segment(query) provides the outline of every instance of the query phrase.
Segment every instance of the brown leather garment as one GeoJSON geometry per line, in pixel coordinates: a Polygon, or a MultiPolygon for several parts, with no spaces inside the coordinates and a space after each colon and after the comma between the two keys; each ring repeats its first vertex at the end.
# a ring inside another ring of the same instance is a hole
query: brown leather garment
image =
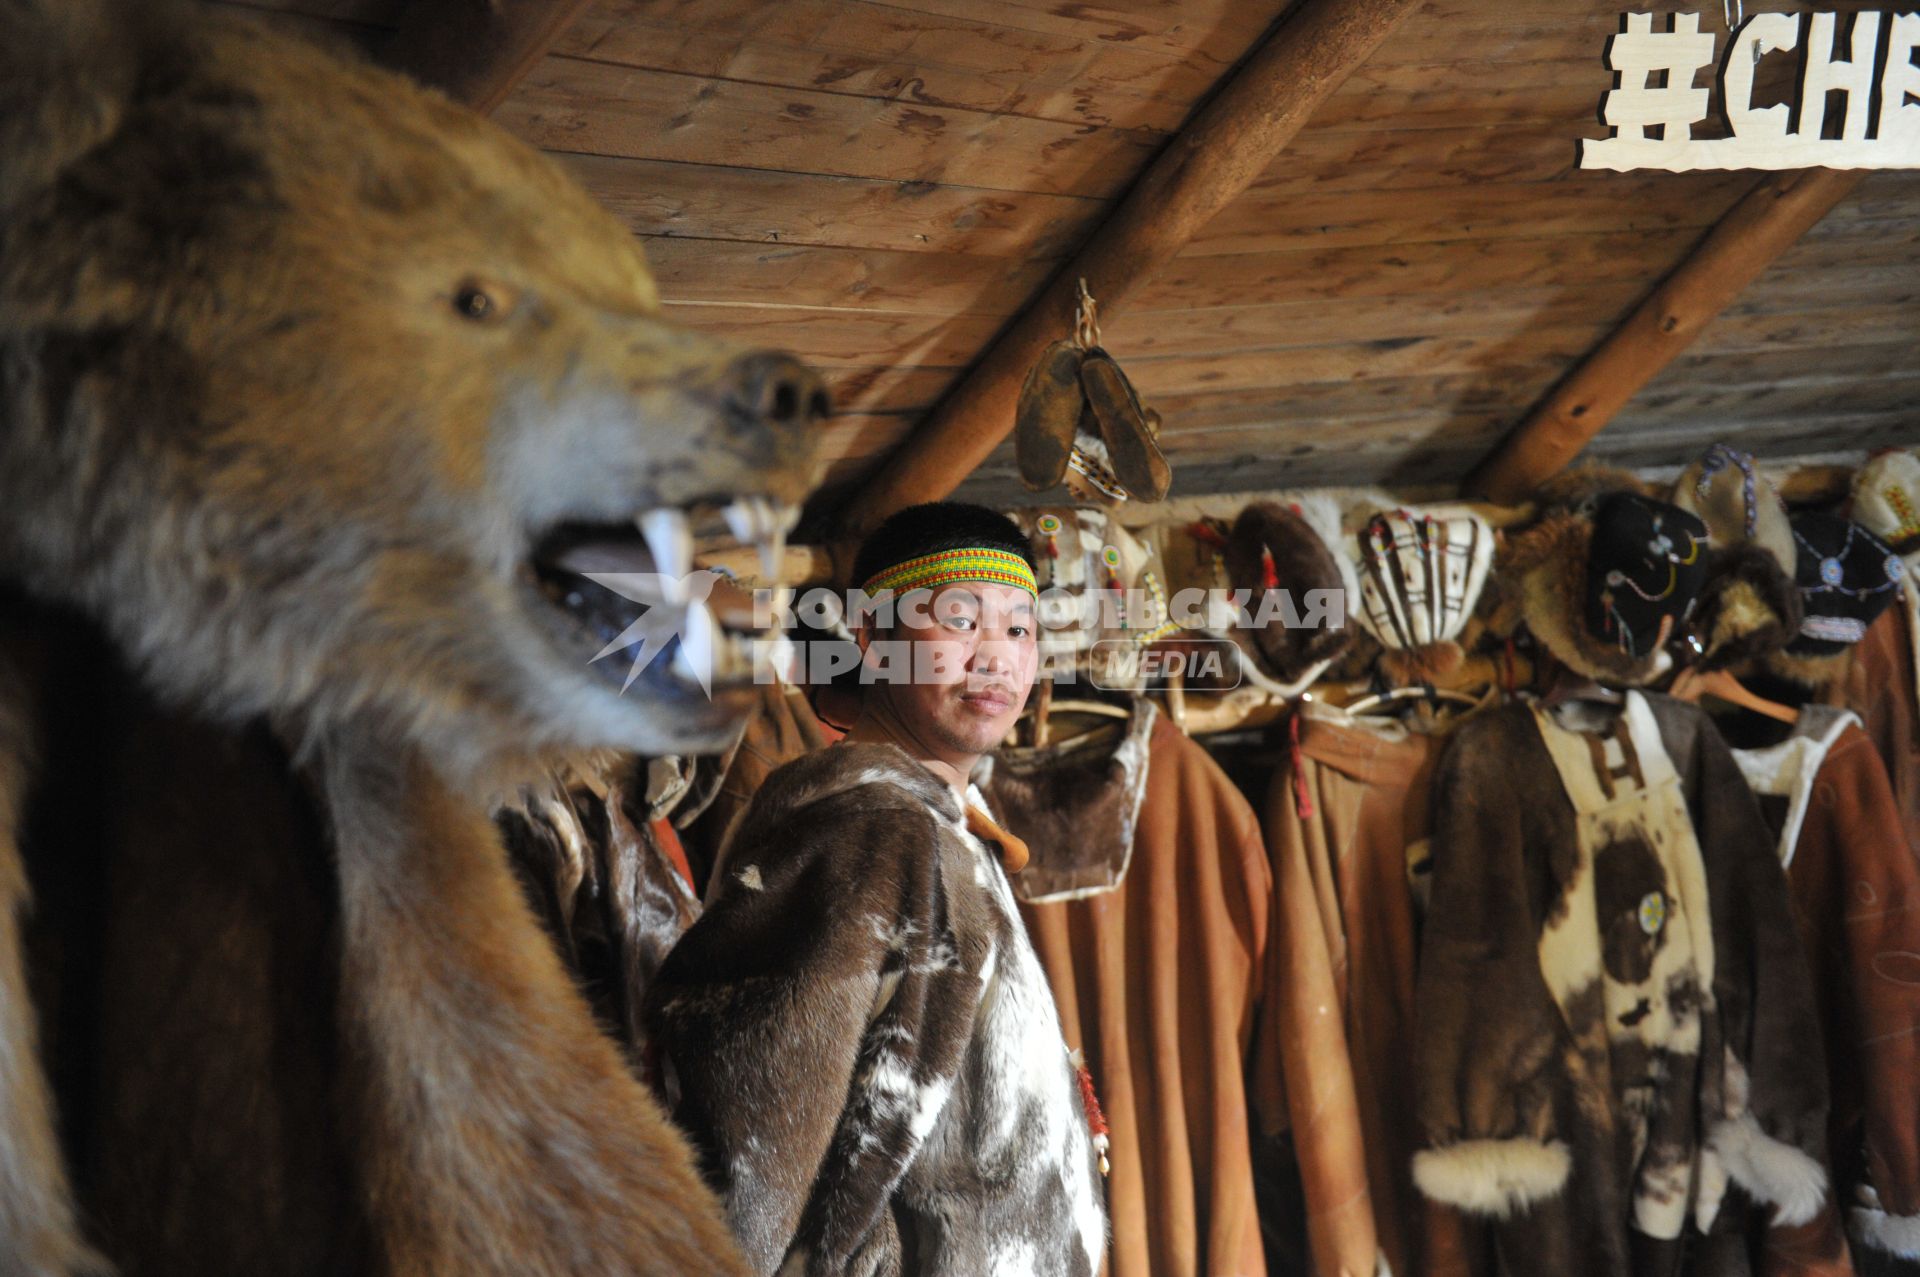
{"type": "Polygon", "coordinates": [[[1920,868],[1900,850],[1900,817],[1881,762],[1863,730],[1848,726],[1828,751],[1819,769],[1788,872],[1802,939],[1818,990],[1832,1086],[1830,1142],[1836,1173],[1834,1199],[1842,1208],[1854,1204],[1853,1185],[1863,1173],[1889,1216],[1920,1216],[1920,1027],[1920,868]]]}
{"type": "Polygon", "coordinates": [[[1408,851],[1427,837],[1430,781],[1445,739],[1344,719],[1303,716],[1293,761],[1275,773],[1266,803],[1265,825],[1273,862],[1274,903],[1268,986],[1256,1059],[1255,1101],[1267,1134],[1290,1127],[1302,1177],[1315,1271],[1328,1277],[1371,1277],[1381,1256],[1399,1277],[1456,1277],[1480,1270],[1469,1256],[1469,1228],[1454,1211],[1422,1198],[1411,1181],[1412,1156],[1421,1145],[1411,1067],[1416,930],[1408,851]]]}
{"type": "Polygon", "coordinates": [[[1844,706],[1856,712],[1887,769],[1907,847],[1920,858],[1920,712],[1916,711],[1915,654],[1908,610],[1903,599],[1885,611],[1869,626],[1865,637],[1854,648],[1845,673],[1824,691],[1825,702],[1844,706]]]}
{"type": "MultiPolygon", "coordinates": [[[[1254,1199],[1248,1107],[1243,1080],[1260,988],[1271,882],[1254,812],[1205,750],[1164,719],[1149,734],[1146,789],[1124,878],[1109,892],[1048,904],[1021,903],[1021,913],[1052,986],[1068,1044],[1083,1050],[1111,1128],[1109,1201],[1111,1277],[1261,1277],[1266,1271],[1254,1199]]],[[[1051,849],[1036,839],[1031,849],[1037,868],[1051,849]]],[[[1025,837],[1010,810],[999,815],[1025,837]]]]}

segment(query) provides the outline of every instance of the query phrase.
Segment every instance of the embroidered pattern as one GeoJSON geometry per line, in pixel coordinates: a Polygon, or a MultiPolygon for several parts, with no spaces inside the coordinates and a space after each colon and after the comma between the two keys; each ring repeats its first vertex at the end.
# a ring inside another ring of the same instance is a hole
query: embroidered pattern
{"type": "Polygon", "coordinates": [[[1881,489],[1881,496],[1899,520],[1899,526],[1894,530],[1891,539],[1897,543],[1911,537],[1920,535],[1920,517],[1915,511],[1904,490],[1898,487],[1889,485],[1881,489]]]}
{"type": "Polygon", "coordinates": [[[1069,467],[1086,478],[1089,484],[1106,496],[1116,501],[1128,500],[1130,495],[1113,474],[1076,446],[1070,452],[1068,461],[1069,467]]]}
{"type": "Polygon", "coordinates": [[[862,588],[871,597],[886,591],[900,593],[960,581],[980,581],[1019,588],[1037,596],[1038,591],[1032,567],[1021,556],[1005,551],[982,547],[969,547],[940,552],[909,560],[874,575],[862,588]]]}
{"type": "Polygon", "coordinates": [[[1821,584],[1805,591],[1809,596],[1831,590],[1851,598],[1863,598],[1877,595],[1897,586],[1904,573],[1904,566],[1897,556],[1888,555],[1883,562],[1884,579],[1880,583],[1869,586],[1849,587],[1844,584],[1844,560],[1851,553],[1857,533],[1861,530],[1857,524],[1848,523],[1844,544],[1832,555],[1824,556],[1796,529],[1793,534],[1801,550],[1809,555],[1818,557],[1821,584]]]}

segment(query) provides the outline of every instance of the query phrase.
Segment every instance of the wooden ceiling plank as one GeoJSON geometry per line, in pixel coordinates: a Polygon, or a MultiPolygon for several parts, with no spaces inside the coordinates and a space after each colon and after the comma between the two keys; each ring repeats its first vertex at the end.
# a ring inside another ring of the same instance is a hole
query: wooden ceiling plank
{"type": "Polygon", "coordinates": [[[1539,404],[1467,480],[1468,492],[1497,501],[1520,500],[1541,481],[1564,467],[1646,383],[1692,342],[1709,323],[1831,207],[1845,197],[1860,180],[1860,173],[1811,170],[1768,176],[1742,199],[1648,297],[1539,404]]]}
{"type": "Polygon", "coordinates": [[[1636,429],[1686,428],[1700,421],[1740,422],[1739,433],[1766,422],[1803,419],[1810,416],[1892,411],[1920,403],[1920,374],[1839,377],[1835,378],[1809,377],[1746,385],[1700,387],[1677,385],[1656,395],[1644,394],[1614,420],[1621,428],[1636,429]]]}
{"type": "Polygon", "coordinates": [[[1473,240],[1213,256],[1178,256],[1138,293],[1137,304],[1142,311],[1180,311],[1196,306],[1290,299],[1378,296],[1408,297],[1516,287],[1578,287],[1636,272],[1643,278],[1652,265],[1674,260],[1699,235],[1697,230],[1566,236],[1520,240],[1473,240]]]}
{"type": "Polygon", "coordinates": [[[1319,103],[1417,7],[1418,0],[1307,0],[1301,3],[1155,160],[1089,242],[989,349],[959,386],[942,401],[908,445],[859,496],[847,513],[851,529],[860,531],[902,506],[944,495],[1010,431],[1018,386],[1041,349],[1071,328],[1075,280],[1084,279],[1109,310],[1117,310],[1216,213],[1240,193],[1298,133],[1319,103]]]}
{"type": "Polygon", "coordinates": [[[1718,319],[1692,348],[1699,352],[1769,351],[1774,349],[1833,348],[1858,343],[1901,342],[1920,349],[1920,306],[1915,306],[1912,299],[1890,305],[1852,304],[1844,294],[1822,297],[1831,304],[1821,311],[1796,307],[1787,311],[1733,310],[1718,319]]]}
{"type": "Polygon", "coordinates": [[[641,234],[787,245],[805,245],[1003,258],[1057,259],[1066,255],[1105,206],[1101,201],[1077,197],[1000,191],[594,155],[557,156],[594,196],[641,234]]]}
{"type": "Polygon", "coordinates": [[[1284,386],[1296,383],[1335,381],[1349,382],[1386,378],[1471,372],[1482,368],[1527,366],[1562,367],[1590,348],[1605,324],[1589,322],[1555,327],[1533,327],[1507,338],[1437,337],[1293,347],[1209,357],[1125,361],[1129,375],[1147,403],[1159,409],[1161,396],[1173,393],[1284,386]]]}
{"type": "Polygon", "coordinates": [[[952,368],[964,367],[1002,324],[999,317],[980,315],[943,316],[934,314],[794,308],[775,305],[716,305],[678,304],[666,302],[667,313],[692,327],[729,336],[746,344],[782,347],[802,352],[809,362],[823,367],[870,366],[903,363],[952,368]]]}
{"type": "Polygon", "coordinates": [[[379,48],[378,59],[386,66],[446,92],[449,97],[487,115],[494,111],[540,60],[564,28],[585,10],[590,0],[412,0],[394,34],[379,48]]]}
{"type": "Polygon", "coordinates": [[[915,182],[953,182],[989,189],[1109,198],[1154,154],[1155,144],[1124,131],[650,71],[553,56],[534,69],[496,118],[520,136],[548,150],[915,182]]]}
{"type": "Polygon", "coordinates": [[[1226,72],[1236,60],[1287,7],[1276,0],[1189,0],[1158,6],[1159,12],[1138,6],[1126,11],[1106,10],[1094,3],[1061,3],[1057,0],[1002,0],[990,6],[978,0],[886,0],[893,7],[925,15],[978,19],[991,12],[996,23],[1019,29],[1118,44],[1175,59],[1197,61],[1210,66],[1215,77],[1226,72]]]}
{"type": "Polygon", "coordinates": [[[1519,183],[1485,183],[1383,191],[1356,191],[1327,194],[1297,191],[1250,193],[1221,213],[1183,252],[1182,257],[1407,243],[1428,243],[1705,228],[1751,185],[1751,174],[1669,174],[1623,181],[1617,174],[1591,175],[1604,179],[1519,183]]]}
{"type": "Polygon", "coordinates": [[[1506,337],[1535,326],[1600,321],[1620,315],[1644,294],[1643,277],[1592,281],[1576,291],[1560,287],[1512,287],[1403,298],[1394,295],[1301,299],[1192,308],[1171,319],[1172,312],[1131,310],[1103,327],[1104,339],[1131,364],[1140,358],[1190,357],[1306,345],[1349,342],[1393,343],[1413,338],[1452,336],[1506,337]]]}
{"type": "Polygon", "coordinates": [[[1736,438],[1742,447],[1769,462],[1786,457],[1854,450],[1864,452],[1878,447],[1914,443],[1914,423],[1911,410],[1897,410],[1830,416],[1799,415],[1779,421],[1748,423],[1735,419],[1707,419],[1674,426],[1664,422],[1651,432],[1603,435],[1587,453],[1595,460],[1638,468],[1685,465],[1713,443],[1736,438]]]}
{"type": "Polygon", "coordinates": [[[645,0],[602,0],[556,44],[556,52],[624,65],[1054,120],[1172,132],[1217,75],[1206,63],[1079,37],[1031,32],[968,17],[921,14],[865,0],[790,0],[733,5],[697,0],[660,4],[645,0]]]}
{"type": "Polygon", "coordinates": [[[645,248],[663,299],[689,303],[748,303],[932,313],[947,316],[982,313],[1002,318],[1014,311],[1053,270],[1054,262],[803,246],[745,244],[726,241],[652,238],[645,248]]]}

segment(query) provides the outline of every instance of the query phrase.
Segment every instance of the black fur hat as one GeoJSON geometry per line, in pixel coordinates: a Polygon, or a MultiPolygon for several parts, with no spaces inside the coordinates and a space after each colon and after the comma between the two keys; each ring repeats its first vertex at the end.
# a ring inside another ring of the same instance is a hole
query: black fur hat
{"type": "Polygon", "coordinates": [[[1560,503],[1536,524],[1511,538],[1497,561],[1503,588],[1536,640],[1564,665],[1589,678],[1613,684],[1645,685],[1664,673],[1672,664],[1659,640],[1665,621],[1671,620],[1670,634],[1689,618],[1704,579],[1707,553],[1705,525],[1685,511],[1645,496],[1630,486],[1598,487],[1591,480],[1575,501],[1560,503]]]}
{"type": "Polygon", "coordinates": [[[1585,619],[1588,632],[1634,659],[1655,653],[1690,617],[1707,574],[1707,529],[1700,519],[1669,503],[1622,492],[1604,500],[1594,513],[1586,582],[1585,619]]]}
{"type": "Polygon", "coordinates": [[[1860,640],[1870,623],[1896,599],[1906,566],[1887,544],[1858,523],[1830,514],[1809,512],[1792,516],[1792,529],[1797,548],[1796,582],[1801,595],[1804,615],[1800,629],[1786,649],[1791,656],[1820,658],[1838,655],[1860,640]]]}

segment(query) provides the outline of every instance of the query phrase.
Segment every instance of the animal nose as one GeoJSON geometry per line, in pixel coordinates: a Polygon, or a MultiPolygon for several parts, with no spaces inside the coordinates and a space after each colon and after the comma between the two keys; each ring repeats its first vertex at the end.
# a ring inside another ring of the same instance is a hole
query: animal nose
{"type": "Polygon", "coordinates": [[[732,401],[742,411],[777,428],[817,424],[831,414],[830,398],[822,380],[814,371],[790,355],[760,350],[738,358],[729,369],[732,401]]]}

